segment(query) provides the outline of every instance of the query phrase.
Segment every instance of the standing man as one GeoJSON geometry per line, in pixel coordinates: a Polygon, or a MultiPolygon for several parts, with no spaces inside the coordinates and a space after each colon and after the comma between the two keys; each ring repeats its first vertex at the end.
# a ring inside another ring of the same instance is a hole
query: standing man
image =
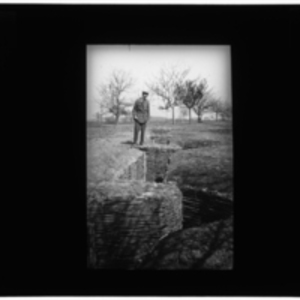
{"type": "Polygon", "coordinates": [[[141,131],[140,145],[143,145],[146,126],[148,119],[149,121],[150,113],[150,107],[148,99],[147,101],[148,92],[143,91],[142,93],[142,97],[136,100],[132,111],[132,114],[134,122],[134,139],[133,144],[136,145],[138,137],[139,131],[141,131]]]}

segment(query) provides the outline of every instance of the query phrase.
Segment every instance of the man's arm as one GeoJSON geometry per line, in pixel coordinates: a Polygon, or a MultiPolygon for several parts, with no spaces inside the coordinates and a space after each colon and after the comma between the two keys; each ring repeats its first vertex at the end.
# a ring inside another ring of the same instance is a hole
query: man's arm
{"type": "Polygon", "coordinates": [[[135,112],[136,114],[136,101],[135,101],[132,112],[132,116],[134,120],[136,116],[135,112]]]}
{"type": "Polygon", "coordinates": [[[150,105],[148,101],[148,113],[147,111],[148,115],[147,120],[148,122],[150,118],[150,105]]]}

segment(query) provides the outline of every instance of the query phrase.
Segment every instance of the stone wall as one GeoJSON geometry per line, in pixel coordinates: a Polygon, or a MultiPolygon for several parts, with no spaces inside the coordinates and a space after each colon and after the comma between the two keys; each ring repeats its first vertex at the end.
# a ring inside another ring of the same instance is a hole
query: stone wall
{"type": "Polygon", "coordinates": [[[150,145],[147,145],[139,148],[146,153],[146,163],[147,167],[146,180],[151,182],[155,181],[159,178],[162,182],[165,179],[169,164],[171,159],[171,155],[175,152],[181,149],[179,146],[170,144],[166,145],[162,144],[154,144],[150,145]]]}
{"type": "Polygon", "coordinates": [[[142,262],[144,257],[150,253],[161,239],[170,233],[182,229],[182,194],[175,184],[170,183],[166,184],[160,184],[151,182],[135,181],[116,181],[88,185],[88,192],[87,214],[88,224],[88,260],[90,268],[101,268],[134,269],[142,262]]]}
{"type": "Polygon", "coordinates": [[[226,195],[219,193],[215,191],[209,191],[198,188],[186,186],[181,186],[180,189],[182,193],[183,197],[183,228],[197,227],[205,223],[209,223],[229,218],[233,212],[233,201],[226,195]]]}
{"type": "Polygon", "coordinates": [[[118,176],[122,176],[124,172],[129,168],[129,172],[133,173],[132,176],[135,180],[135,172],[137,177],[140,177],[142,170],[140,169],[144,166],[138,163],[138,167],[136,166],[129,167],[137,161],[139,161],[143,155],[143,153],[137,149],[129,147],[125,144],[116,143],[108,140],[95,139],[88,142],[87,147],[87,182],[99,183],[105,181],[110,181],[118,178],[118,176]]]}
{"type": "Polygon", "coordinates": [[[145,153],[141,152],[138,153],[140,154],[135,157],[125,165],[123,169],[115,173],[114,180],[146,180],[146,157],[145,153]]]}

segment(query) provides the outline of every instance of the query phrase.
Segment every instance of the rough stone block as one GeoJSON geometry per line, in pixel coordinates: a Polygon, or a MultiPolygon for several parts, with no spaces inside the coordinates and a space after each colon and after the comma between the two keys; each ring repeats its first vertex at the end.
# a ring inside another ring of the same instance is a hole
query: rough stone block
{"type": "Polygon", "coordinates": [[[182,229],[182,194],[175,184],[170,183],[166,184],[162,184],[138,181],[116,181],[97,184],[90,184],[88,187],[88,236],[89,258],[89,266],[93,268],[116,268],[133,269],[142,262],[144,257],[156,246],[160,239],[172,232],[182,229]]]}
{"type": "Polygon", "coordinates": [[[177,145],[172,144],[168,145],[160,145],[154,144],[152,145],[145,145],[139,148],[146,153],[146,163],[147,167],[146,176],[146,180],[151,182],[160,180],[162,181],[165,179],[168,168],[168,164],[170,163],[171,155],[182,148],[177,145]]]}

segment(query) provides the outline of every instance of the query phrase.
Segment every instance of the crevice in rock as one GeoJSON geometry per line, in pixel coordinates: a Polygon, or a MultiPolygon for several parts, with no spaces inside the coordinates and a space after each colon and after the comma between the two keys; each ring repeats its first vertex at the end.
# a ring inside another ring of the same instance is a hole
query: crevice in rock
{"type": "Polygon", "coordinates": [[[204,191],[200,189],[196,190],[195,188],[191,187],[181,187],[180,189],[183,195],[183,228],[196,227],[206,223],[209,223],[221,220],[226,219],[232,215],[233,211],[233,201],[230,199],[220,195],[215,192],[204,191]]]}

